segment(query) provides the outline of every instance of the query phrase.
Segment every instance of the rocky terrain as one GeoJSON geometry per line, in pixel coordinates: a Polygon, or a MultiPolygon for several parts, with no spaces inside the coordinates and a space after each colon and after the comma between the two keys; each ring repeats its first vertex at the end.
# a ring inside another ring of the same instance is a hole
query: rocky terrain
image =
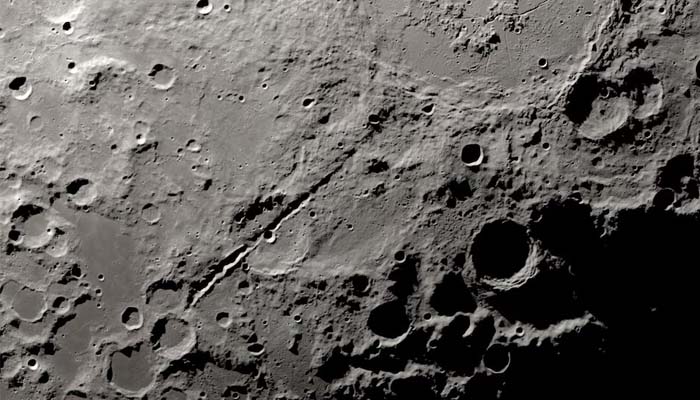
{"type": "Polygon", "coordinates": [[[692,325],[697,276],[694,250],[700,237],[700,193],[696,155],[700,144],[700,6],[697,0],[166,0],[3,0],[0,6],[0,272],[0,399],[274,399],[383,400],[686,397],[691,391],[697,342],[692,325]]]}

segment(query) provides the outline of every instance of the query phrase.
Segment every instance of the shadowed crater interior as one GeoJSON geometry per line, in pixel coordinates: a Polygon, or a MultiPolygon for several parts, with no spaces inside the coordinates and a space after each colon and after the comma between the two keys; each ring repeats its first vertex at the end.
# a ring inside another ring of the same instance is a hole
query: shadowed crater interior
{"type": "Polygon", "coordinates": [[[491,278],[508,278],[523,268],[529,253],[529,239],[525,227],[511,220],[499,220],[486,223],[475,237],[472,246],[472,259],[478,275],[491,278]]]}
{"type": "Polygon", "coordinates": [[[403,304],[397,301],[392,301],[380,305],[374,308],[370,313],[368,321],[368,327],[373,333],[386,338],[396,338],[404,334],[409,328],[410,322],[408,318],[403,304]]]}

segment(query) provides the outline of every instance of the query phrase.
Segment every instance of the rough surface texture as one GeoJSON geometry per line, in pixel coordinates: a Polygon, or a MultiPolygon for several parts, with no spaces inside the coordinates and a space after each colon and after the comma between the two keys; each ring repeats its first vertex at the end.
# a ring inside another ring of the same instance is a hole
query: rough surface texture
{"type": "Polygon", "coordinates": [[[692,322],[696,312],[697,246],[700,224],[697,153],[700,142],[700,7],[697,0],[228,0],[3,0],[0,5],[0,346],[0,400],[10,399],[394,399],[667,398],[689,392],[697,343],[692,322]]]}

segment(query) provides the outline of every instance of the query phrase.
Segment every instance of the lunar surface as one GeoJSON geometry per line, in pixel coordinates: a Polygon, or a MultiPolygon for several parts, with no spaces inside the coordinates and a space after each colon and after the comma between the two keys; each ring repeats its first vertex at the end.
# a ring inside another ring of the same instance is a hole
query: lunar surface
{"type": "Polygon", "coordinates": [[[700,166],[700,3],[695,0],[1,0],[0,15],[0,399],[349,400],[692,398],[696,390],[698,254],[700,239],[700,166]]]}

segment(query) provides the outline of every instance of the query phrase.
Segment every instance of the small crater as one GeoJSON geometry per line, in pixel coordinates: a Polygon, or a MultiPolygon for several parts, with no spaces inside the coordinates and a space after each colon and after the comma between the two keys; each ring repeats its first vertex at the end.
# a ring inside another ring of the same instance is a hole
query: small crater
{"type": "Polygon", "coordinates": [[[27,81],[26,77],[18,77],[11,80],[8,86],[10,90],[14,91],[18,91],[22,89],[27,82],[27,81]]]}
{"type": "Polygon", "coordinates": [[[59,315],[63,315],[67,314],[70,309],[70,303],[67,298],[66,298],[62,296],[57,296],[53,301],[51,305],[55,313],[59,315]]]}
{"type": "Polygon", "coordinates": [[[163,311],[167,311],[175,309],[183,300],[181,294],[182,283],[166,280],[162,280],[155,282],[148,287],[146,292],[147,296],[147,304],[151,305],[163,311]]]}
{"type": "Polygon", "coordinates": [[[519,337],[523,337],[525,334],[525,329],[521,326],[517,326],[515,330],[515,336],[519,337]]]}
{"type": "Polygon", "coordinates": [[[202,147],[195,139],[189,139],[186,145],[187,150],[193,153],[198,153],[201,151],[202,147]]]}
{"type": "Polygon", "coordinates": [[[15,229],[11,229],[8,234],[8,238],[12,241],[17,242],[19,242],[22,236],[22,233],[19,231],[15,229]]]}
{"type": "MultiPolygon", "coordinates": [[[[172,360],[179,359],[189,352],[193,348],[196,343],[196,336],[194,328],[183,320],[173,316],[168,316],[157,320],[152,329],[150,339],[154,349],[157,350],[159,355],[172,360]]],[[[221,323],[225,323],[225,317],[222,317],[221,323]]]]}
{"type": "Polygon", "coordinates": [[[408,318],[403,304],[397,301],[392,301],[380,305],[376,307],[370,312],[368,320],[368,328],[374,333],[379,336],[392,339],[397,338],[407,332],[410,326],[410,322],[408,318]]]}
{"type": "Polygon", "coordinates": [[[351,293],[355,296],[360,297],[365,296],[369,294],[370,284],[370,279],[365,275],[357,274],[348,278],[349,287],[351,288],[351,293]]]}
{"type": "Polygon", "coordinates": [[[510,353],[508,349],[504,346],[500,344],[492,344],[486,351],[483,358],[484,366],[490,370],[491,372],[499,374],[505,372],[508,367],[510,363],[510,353]]]}
{"type": "Polygon", "coordinates": [[[156,63],[158,64],[154,64],[151,70],[148,74],[156,88],[162,90],[166,90],[171,87],[174,83],[176,79],[175,71],[172,67],[165,65],[161,63],[156,63]]]}
{"type": "Polygon", "coordinates": [[[41,318],[46,308],[44,294],[40,292],[24,286],[15,296],[12,305],[13,309],[22,320],[29,321],[36,321],[41,318]]]}
{"type": "Polygon", "coordinates": [[[266,242],[271,244],[275,242],[276,240],[276,236],[274,232],[270,230],[265,230],[263,233],[263,238],[266,242]]]}
{"type": "Polygon", "coordinates": [[[39,365],[38,361],[34,358],[29,358],[27,361],[27,366],[30,370],[34,371],[38,370],[39,366],[39,365]]]}
{"type": "Polygon", "coordinates": [[[130,306],[125,308],[121,315],[121,323],[125,326],[127,330],[136,330],[142,327],[143,323],[143,315],[137,307],[130,306]]]}
{"type": "Polygon", "coordinates": [[[11,91],[14,99],[21,101],[27,100],[31,95],[33,91],[33,87],[26,77],[20,76],[12,79],[8,85],[8,87],[11,91]]]}
{"type": "Polygon", "coordinates": [[[461,155],[461,159],[466,165],[470,167],[474,167],[479,165],[483,162],[484,156],[482,147],[478,144],[467,144],[462,148],[461,155]]]}
{"type": "Polygon", "coordinates": [[[29,129],[35,132],[37,132],[41,130],[44,126],[44,124],[42,118],[38,115],[34,115],[29,118],[28,125],[29,129]]]}
{"type": "Polygon", "coordinates": [[[265,350],[264,346],[260,343],[255,342],[257,343],[253,343],[248,346],[248,351],[252,354],[258,356],[263,354],[265,350]]]}
{"type": "Polygon", "coordinates": [[[315,100],[312,98],[307,98],[309,97],[302,99],[302,106],[307,109],[311,108],[315,104],[315,100]]]}
{"type": "Polygon", "coordinates": [[[153,382],[154,376],[149,359],[149,353],[146,346],[140,344],[125,348],[113,353],[110,360],[109,368],[107,372],[107,379],[117,387],[128,392],[138,392],[148,387],[153,382]]]}
{"type": "Polygon", "coordinates": [[[91,184],[89,180],[85,178],[77,178],[70,182],[66,187],[66,192],[71,195],[77,195],[80,190],[80,189],[89,184],[91,184]]]}
{"type": "Polygon", "coordinates": [[[152,225],[157,223],[160,221],[161,215],[160,209],[155,205],[151,203],[147,203],[142,207],[141,212],[141,218],[147,223],[152,225]]]}
{"type": "Polygon", "coordinates": [[[242,385],[233,385],[227,386],[223,393],[223,397],[227,399],[237,400],[242,398],[241,396],[248,393],[246,386],[242,385]]]}
{"type": "Polygon", "coordinates": [[[220,312],[218,313],[217,313],[215,318],[217,323],[220,327],[225,329],[230,327],[232,323],[232,320],[229,313],[227,312],[220,312]]]}
{"type": "Polygon", "coordinates": [[[198,0],[196,3],[196,8],[198,13],[202,15],[205,15],[210,14],[213,8],[212,4],[207,0],[198,0]]]}
{"type": "Polygon", "coordinates": [[[176,346],[182,342],[185,339],[187,331],[187,325],[178,319],[170,318],[166,318],[158,321],[154,327],[151,340],[157,348],[171,348],[176,346]]]}

